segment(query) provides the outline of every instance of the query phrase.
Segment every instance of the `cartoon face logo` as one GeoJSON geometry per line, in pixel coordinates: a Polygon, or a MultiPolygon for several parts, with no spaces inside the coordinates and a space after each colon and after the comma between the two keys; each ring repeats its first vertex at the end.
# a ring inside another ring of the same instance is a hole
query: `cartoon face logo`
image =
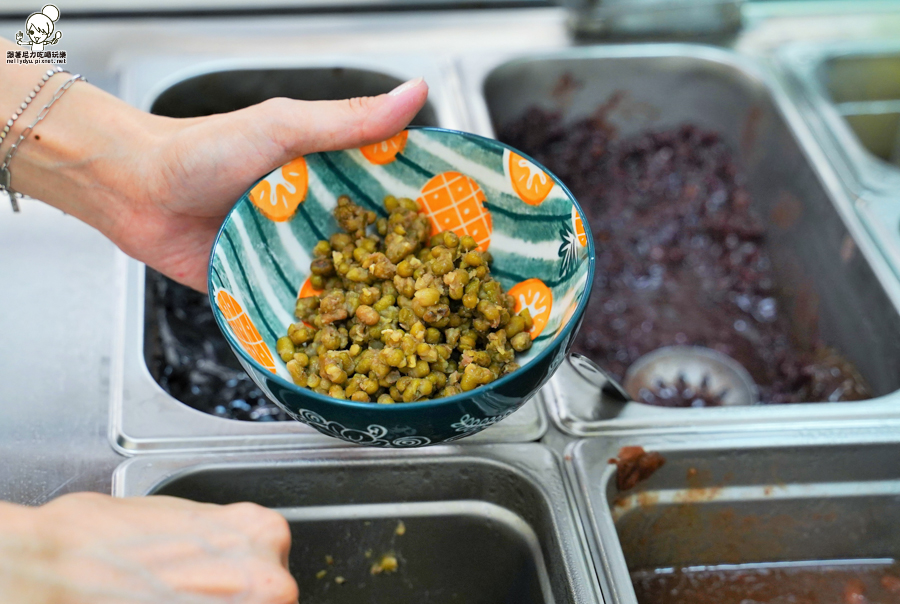
{"type": "Polygon", "coordinates": [[[55,5],[50,4],[43,7],[41,12],[31,14],[26,21],[26,30],[17,32],[16,39],[17,44],[21,46],[31,46],[32,51],[42,51],[44,46],[56,44],[62,38],[62,32],[55,30],[54,23],[59,19],[60,11],[55,5]],[[24,40],[27,34],[28,41],[24,40]]]}

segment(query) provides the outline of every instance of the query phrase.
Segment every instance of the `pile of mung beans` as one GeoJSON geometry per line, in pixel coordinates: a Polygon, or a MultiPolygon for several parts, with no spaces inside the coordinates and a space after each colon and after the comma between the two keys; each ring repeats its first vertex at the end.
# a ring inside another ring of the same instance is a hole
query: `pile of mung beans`
{"type": "Polygon", "coordinates": [[[417,401],[454,395],[493,381],[519,368],[514,354],[530,349],[532,318],[527,308],[514,315],[514,301],[490,275],[491,254],[477,249],[475,239],[446,231],[430,237],[431,225],[414,200],[389,196],[383,201],[389,217],[381,218],[341,196],[333,213],[342,231],[317,243],[312,254],[310,285],[321,294],[297,298],[295,313],[300,322],[290,325],[286,336],[277,340],[277,351],[297,385],[339,399],[386,404],[417,401]],[[366,232],[373,223],[377,234],[366,232]]]}

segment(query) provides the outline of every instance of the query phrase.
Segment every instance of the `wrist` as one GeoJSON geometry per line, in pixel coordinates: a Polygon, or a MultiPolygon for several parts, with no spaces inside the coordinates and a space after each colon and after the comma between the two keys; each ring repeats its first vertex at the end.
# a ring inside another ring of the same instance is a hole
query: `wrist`
{"type": "MultiPolygon", "coordinates": [[[[45,117],[22,142],[9,166],[13,189],[49,204],[91,225],[110,237],[116,232],[118,223],[128,214],[131,193],[142,181],[141,160],[154,145],[153,121],[161,119],[136,110],[120,100],[84,82],[76,82],[51,108],[45,117]]],[[[58,76],[45,88],[52,91],[41,99],[41,109],[65,81],[64,77],[58,76]]],[[[39,110],[32,115],[21,128],[31,125],[39,110]]]]}
{"type": "Polygon", "coordinates": [[[54,567],[57,549],[52,540],[47,538],[39,520],[39,508],[33,508],[0,502],[0,601],[27,604],[58,604],[58,591],[54,583],[54,567]]]}
{"type": "Polygon", "coordinates": [[[6,536],[20,534],[25,535],[32,534],[38,522],[37,515],[38,508],[24,506],[0,501],[0,534],[6,536]]]}
{"type": "MultiPolygon", "coordinates": [[[[65,81],[66,75],[58,66],[45,69],[30,69],[10,74],[10,81],[0,100],[0,164],[2,164],[6,155],[17,142],[20,135],[40,112],[43,105],[53,96],[53,91],[60,81],[65,81]]],[[[4,72],[1,76],[8,76],[4,72]]]]}

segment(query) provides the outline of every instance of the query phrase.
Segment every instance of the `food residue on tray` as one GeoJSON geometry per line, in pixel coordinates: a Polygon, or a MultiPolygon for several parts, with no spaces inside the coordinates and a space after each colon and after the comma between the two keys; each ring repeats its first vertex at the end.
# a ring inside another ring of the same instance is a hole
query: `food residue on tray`
{"type": "Polygon", "coordinates": [[[145,343],[147,350],[147,365],[153,377],[166,392],[191,407],[222,418],[260,422],[290,420],[289,416],[266,396],[241,366],[217,326],[211,310],[208,296],[176,282],[148,267],[146,271],[146,291],[145,343]]]}
{"type": "Polygon", "coordinates": [[[322,569],[324,570],[319,570],[316,574],[316,579],[320,579],[324,578],[327,574],[327,570],[322,569]]]}
{"type": "Polygon", "coordinates": [[[618,457],[609,459],[609,464],[616,464],[616,486],[619,491],[629,490],[642,481],[648,478],[666,463],[663,456],[657,452],[647,452],[640,446],[626,446],[619,449],[618,457]]]}
{"type": "Polygon", "coordinates": [[[277,340],[277,350],[297,385],[340,399],[387,404],[418,401],[454,395],[491,382],[519,368],[514,356],[531,348],[533,320],[527,307],[515,313],[515,301],[490,274],[491,253],[481,250],[473,236],[446,231],[430,236],[431,225],[414,200],[389,196],[383,202],[390,216],[381,219],[341,196],[333,213],[342,230],[317,244],[313,251],[310,284],[315,294],[302,287],[295,306],[298,323],[290,325],[286,336],[277,340]],[[367,235],[367,226],[375,223],[378,235],[367,235]]]}
{"type": "MultiPolygon", "coordinates": [[[[589,357],[621,381],[628,367],[642,355],[667,345],[694,345],[712,348],[735,359],[750,373],[759,388],[761,403],[860,400],[872,394],[857,369],[814,335],[803,342],[793,337],[791,319],[784,305],[768,251],[766,228],[753,209],[753,201],[731,152],[719,135],[692,125],[619,139],[607,116],[617,103],[613,99],[588,118],[566,123],[561,115],[535,107],[500,131],[499,139],[530,154],[561,178],[584,208],[596,245],[596,271],[590,301],[573,349],[589,357]]],[[[692,406],[697,399],[681,397],[682,403],[692,406]]]]}
{"type": "Polygon", "coordinates": [[[759,564],[742,566],[673,568],[634,571],[631,578],[639,604],[900,604],[900,591],[894,587],[900,583],[900,565],[862,561],[852,561],[839,563],[823,562],[759,564]]]}
{"type": "Polygon", "coordinates": [[[336,576],[334,580],[335,584],[342,585],[347,580],[342,576],[336,576]]]}
{"type": "MultiPolygon", "coordinates": [[[[890,574],[886,574],[881,578],[880,583],[883,589],[890,593],[900,595],[900,577],[890,574]]],[[[900,573],[900,569],[897,569],[899,575],[900,573]]]]}
{"type": "Polygon", "coordinates": [[[714,392],[709,386],[709,379],[707,375],[701,380],[700,384],[694,385],[688,383],[683,375],[679,375],[672,383],[659,382],[640,389],[639,396],[640,402],[659,406],[678,407],[705,407],[722,406],[724,398],[729,390],[714,392]]]}
{"type": "Polygon", "coordinates": [[[370,571],[371,575],[390,574],[396,572],[400,566],[397,557],[393,554],[383,554],[378,561],[372,564],[370,571]]]}
{"type": "Polygon", "coordinates": [[[402,536],[405,535],[406,531],[406,527],[403,521],[401,520],[402,521],[398,521],[398,524],[395,530],[395,534],[398,536],[402,536]]]}
{"type": "Polygon", "coordinates": [[[866,587],[862,580],[856,576],[847,580],[844,585],[843,600],[844,604],[868,604],[868,600],[866,597],[866,587]]]}

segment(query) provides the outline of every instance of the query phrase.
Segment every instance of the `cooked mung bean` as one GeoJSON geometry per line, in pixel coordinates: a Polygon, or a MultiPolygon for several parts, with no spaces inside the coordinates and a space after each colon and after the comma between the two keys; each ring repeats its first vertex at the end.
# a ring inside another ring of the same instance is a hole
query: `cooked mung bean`
{"type": "Polygon", "coordinates": [[[412,199],[387,196],[383,202],[390,216],[376,219],[375,213],[353,204],[348,196],[341,196],[333,213],[342,230],[314,246],[310,283],[323,292],[316,296],[298,297],[294,311],[300,322],[288,326],[287,335],[279,339],[275,347],[297,385],[340,399],[387,404],[418,401],[464,393],[518,369],[514,354],[530,349],[532,319],[527,309],[514,315],[514,301],[490,275],[491,254],[477,250],[477,242],[469,235],[460,237],[449,231],[430,236],[430,224],[412,199]],[[367,235],[367,227],[374,224],[377,236],[367,235]]]}

